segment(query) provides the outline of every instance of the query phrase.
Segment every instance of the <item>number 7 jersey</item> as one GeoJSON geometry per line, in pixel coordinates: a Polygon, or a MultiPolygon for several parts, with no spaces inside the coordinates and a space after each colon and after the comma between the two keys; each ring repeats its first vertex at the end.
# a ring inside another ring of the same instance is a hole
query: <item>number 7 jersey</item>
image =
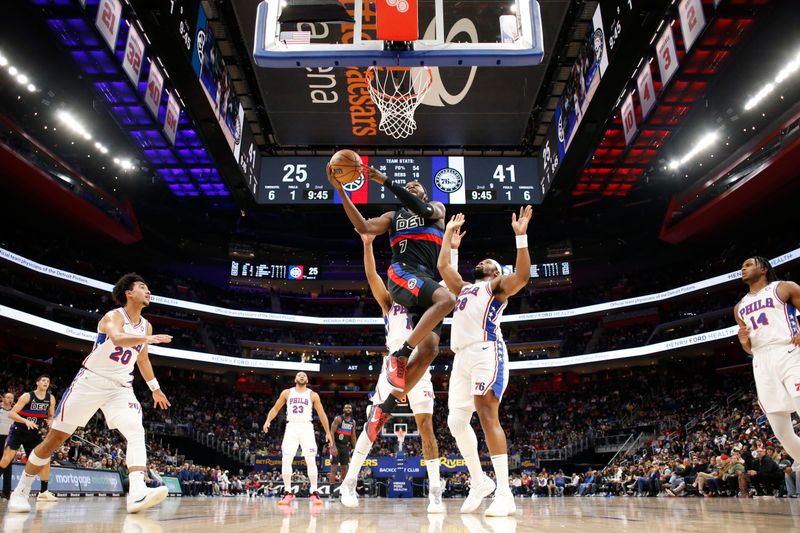
{"type": "Polygon", "coordinates": [[[798,334],[798,328],[796,310],[790,302],[783,302],[778,295],[777,290],[781,281],[776,281],[769,284],[754,294],[749,293],[738,303],[737,315],[750,330],[750,336],[751,346],[754,353],[772,347],[790,345],[792,337],[798,334]]]}
{"type": "MultiPolygon", "coordinates": [[[[106,333],[98,331],[97,337],[92,351],[83,361],[82,366],[97,374],[122,384],[127,384],[133,381],[132,375],[138,356],[147,345],[143,343],[130,347],[115,346],[111,339],[106,333]]],[[[123,331],[129,334],[147,336],[148,322],[142,316],[137,324],[133,324],[130,318],[122,307],[111,311],[111,313],[119,313],[124,320],[123,331]]]]}

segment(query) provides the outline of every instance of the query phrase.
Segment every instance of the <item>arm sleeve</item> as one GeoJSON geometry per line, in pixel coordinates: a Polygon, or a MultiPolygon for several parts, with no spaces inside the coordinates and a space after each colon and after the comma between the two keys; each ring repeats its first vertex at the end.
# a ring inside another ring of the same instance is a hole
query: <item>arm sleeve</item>
{"type": "Polygon", "coordinates": [[[403,205],[417,215],[427,219],[432,217],[435,212],[432,205],[429,203],[422,202],[419,198],[402,187],[388,179],[387,179],[384,184],[401,202],[403,205]]]}

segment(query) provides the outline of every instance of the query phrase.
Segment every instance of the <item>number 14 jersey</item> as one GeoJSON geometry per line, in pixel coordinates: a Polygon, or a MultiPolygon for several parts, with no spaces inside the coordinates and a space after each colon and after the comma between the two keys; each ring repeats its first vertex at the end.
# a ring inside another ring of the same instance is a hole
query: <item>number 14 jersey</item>
{"type": "Polygon", "coordinates": [[[777,290],[781,281],[776,281],[769,284],[755,294],[749,293],[739,301],[737,312],[738,316],[750,330],[750,340],[754,354],[767,348],[790,345],[792,337],[798,334],[798,328],[796,310],[790,302],[783,302],[778,295],[777,290]]]}

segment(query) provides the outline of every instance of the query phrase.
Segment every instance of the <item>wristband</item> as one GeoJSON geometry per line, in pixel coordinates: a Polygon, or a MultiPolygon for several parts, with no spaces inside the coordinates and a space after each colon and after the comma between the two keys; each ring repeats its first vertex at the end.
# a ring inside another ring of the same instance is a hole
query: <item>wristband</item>
{"type": "Polygon", "coordinates": [[[160,387],[158,380],[154,377],[153,379],[146,382],[146,383],[151,391],[155,391],[159,389],[160,387]]]}
{"type": "Polygon", "coordinates": [[[457,268],[459,255],[458,254],[458,250],[452,249],[450,251],[450,264],[455,267],[457,268]]]}
{"type": "Polygon", "coordinates": [[[527,235],[516,235],[516,248],[519,249],[524,248],[528,248],[528,239],[527,235]]]}

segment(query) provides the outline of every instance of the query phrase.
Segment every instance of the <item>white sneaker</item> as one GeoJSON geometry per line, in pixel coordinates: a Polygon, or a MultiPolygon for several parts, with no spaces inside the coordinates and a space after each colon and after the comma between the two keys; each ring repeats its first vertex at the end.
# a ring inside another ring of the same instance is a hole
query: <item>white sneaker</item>
{"type": "Polygon", "coordinates": [[[52,493],[48,490],[49,491],[44,491],[39,493],[37,497],[37,501],[40,502],[54,502],[58,501],[58,498],[52,493]]]}
{"type": "Polygon", "coordinates": [[[358,507],[358,499],[356,491],[356,481],[346,480],[340,485],[340,501],[345,507],[352,508],[358,507]]]}
{"type": "Polygon", "coordinates": [[[154,488],[146,488],[145,491],[134,494],[130,494],[127,498],[127,512],[132,514],[137,513],[160,503],[167,497],[169,489],[165,486],[154,488]]]}
{"type": "Polygon", "coordinates": [[[28,513],[32,510],[28,500],[30,496],[15,492],[12,492],[9,500],[8,507],[8,511],[12,513],[28,513]]]}
{"type": "Polygon", "coordinates": [[[445,512],[445,507],[442,501],[442,494],[443,490],[441,486],[430,490],[429,497],[429,504],[427,508],[427,512],[433,514],[439,514],[445,512]]]}
{"type": "Polygon", "coordinates": [[[461,513],[472,513],[476,511],[483,501],[483,498],[491,494],[496,488],[496,484],[492,479],[485,475],[484,475],[483,479],[477,483],[473,483],[471,487],[468,495],[461,507],[461,513]]]}
{"type": "Polygon", "coordinates": [[[516,506],[512,494],[504,494],[498,495],[496,494],[492,504],[488,507],[484,513],[484,516],[489,517],[505,517],[512,515],[516,512],[516,506]]]}

